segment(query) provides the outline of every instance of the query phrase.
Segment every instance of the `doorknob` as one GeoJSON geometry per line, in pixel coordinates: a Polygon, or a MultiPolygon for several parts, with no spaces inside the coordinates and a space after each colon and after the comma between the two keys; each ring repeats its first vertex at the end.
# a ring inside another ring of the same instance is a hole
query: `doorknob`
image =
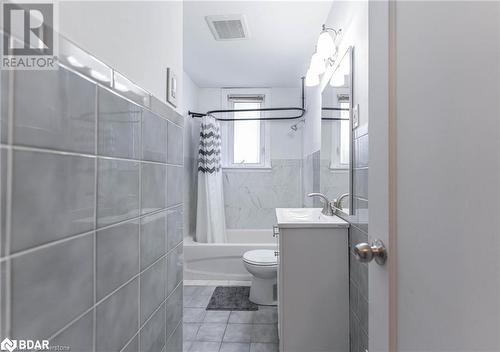
{"type": "Polygon", "coordinates": [[[382,265],[386,262],[387,256],[387,252],[385,246],[381,240],[374,240],[370,246],[368,243],[360,243],[354,246],[354,253],[358,261],[366,263],[370,262],[374,258],[378,265],[382,265]]]}

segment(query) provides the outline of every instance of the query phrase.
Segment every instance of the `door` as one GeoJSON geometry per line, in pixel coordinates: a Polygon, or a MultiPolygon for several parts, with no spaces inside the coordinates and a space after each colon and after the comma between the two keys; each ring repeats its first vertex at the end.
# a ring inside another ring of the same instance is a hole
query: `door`
{"type": "MultiPolygon", "coordinates": [[[[388,297],[390,350],[394,350],[397,332],[397,349],[403,351],[500,351],[500,260],[498,254],[500,246],[499,228],[500,200],[500,124],[500,1],[443,1],[435,2],[400,1],[389,4],[389,66],[388,177],[389,181],[387,214],[376,214],[384,195],[370,197],[373,207],[370,217],[370,233],[382,237],[388,233],[389,261],[386,269],[370,264],[370,295],[373,299],[370,337],[378,341],[377,330],[381,330],[377,317],[379,306],[385,302],[383,295],[388,297]],[[383,228],[386,222],[377,217],[387,215],[388,228],[383,228]],[[397,283],[397,313],[395,295],[397,283]],[[397,223],[397,251],[395,245],[397,223]],[[395,281],[396,263],[398,276],[395,281]]],[[[383,184],[375,173],[371,190],[375,191],[383,184]]],[[[374,149],[375,157],[384,155],[382,150],[374,149]]],[[[370,352],[381,350],[374,344],[370,352]]],[[[370,35],[377,36],[375,28],[370,30],[370,35]]],[[[383,136],[383,130],[370,136],[383,136]]],[[[377,160],[370,160],[376,168],[377,160]]]]}

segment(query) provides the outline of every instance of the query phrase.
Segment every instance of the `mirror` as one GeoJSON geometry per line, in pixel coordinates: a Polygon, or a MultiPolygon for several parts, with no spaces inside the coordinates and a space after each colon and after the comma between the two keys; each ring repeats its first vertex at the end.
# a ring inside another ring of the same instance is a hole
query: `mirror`
{"type": "Polygon", "coordinates": [[[347,194],[341,201],[341,206],[344,213],[350,215],[352,200],[352,167],[352,99],[353,95],[352,74],[352,46],[344,52],[339,53],[333,65],[325,73],[324,82],[326,82],[322,91],[322,113],[320,163],[320,192],[324,194],[331,200],[338,198],[342,195],[347,194]]]}

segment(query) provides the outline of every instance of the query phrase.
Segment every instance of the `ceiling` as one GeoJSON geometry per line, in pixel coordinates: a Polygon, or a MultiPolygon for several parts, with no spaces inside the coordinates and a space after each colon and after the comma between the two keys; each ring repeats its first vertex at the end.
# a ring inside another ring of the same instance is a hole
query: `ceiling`
{"type": "Polygon", "coordinates": [[[184,69],[198,86],[203,87],[294,87],[300,85],[300,77],[305,74],[320,30],[330,11],[331,1],[185,1],[183,21],[184,25],[184,69]],[[214,15],[230,15],[241,14],[245,16],[250,36],[249,39],[233,41],[216,41],[213,36],[205,20],[205,16],[214,15]]]}

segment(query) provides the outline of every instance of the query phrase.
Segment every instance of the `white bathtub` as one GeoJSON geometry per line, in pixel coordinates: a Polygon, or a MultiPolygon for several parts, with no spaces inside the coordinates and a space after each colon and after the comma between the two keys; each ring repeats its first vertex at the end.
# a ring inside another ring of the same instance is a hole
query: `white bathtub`
{"type": "Polygon", "coordinates": [[[272,234],[272,229],[268,230],[227,230],[228,243],[220,243],[210,244],[194,242],[192,238],[188,237],[184,239],[184,280],[228,280],[243,281],[250,280],[251,276],[246,270],[243,264],[242,259],[243,254],[247,251],[255,249],[274,249],[277,247],[276,240],[272,234]]]}

